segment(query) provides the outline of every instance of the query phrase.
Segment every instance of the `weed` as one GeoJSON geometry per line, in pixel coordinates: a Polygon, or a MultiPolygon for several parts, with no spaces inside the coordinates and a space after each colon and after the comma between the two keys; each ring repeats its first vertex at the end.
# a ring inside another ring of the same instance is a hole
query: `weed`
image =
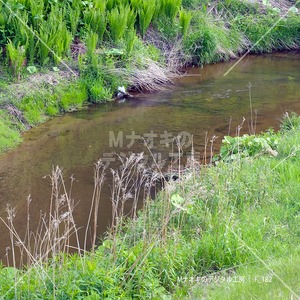
{"type": "Polygon", "coordinates": [[[67,91],[62,90],[61,92],[62,94],[59,105],[63,111],[67,111],[71,109],[71,110],[78,107],[81,107],[85,101],[87,101],[88,97],[87,90],[86,92],[86,88],[82,83],[79,83],[75,84],[69,85],[67,91]]]}
{"type": "Polygon", "coordinates": [[[25,50],[24,46],[19,46],[15,47],[11,41],[6,46],[8,54],[10,64],[11,64],[13,72],[13,76],[14,76],[18,79],[16,80],[20,80],[21,76],[21,72],[25,62],[25,50]]]}
{"type": "Polygon", "coordinates": [[[156,8],[156,4],[154,0],[152,3],[150,3],[143,1],[139,8],[138,12],[139,24],[141,35],[143,38],[145,35],[146,31],[150,24],[154,15],[156,8]]]}
{"type": "Polygon", "coordinates": [[[181,30],[181,31],[183,38],[185,38],[187,34],[191,21],[192,17],[192,13],[189,11],[181,10],[179,16],[179,22],[181,30]]]}

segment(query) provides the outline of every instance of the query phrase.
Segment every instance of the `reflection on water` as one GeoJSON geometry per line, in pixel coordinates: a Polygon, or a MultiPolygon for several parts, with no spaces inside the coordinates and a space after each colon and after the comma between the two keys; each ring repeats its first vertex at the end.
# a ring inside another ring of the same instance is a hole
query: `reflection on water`
{"type": "MultiPolygon", "coordinates": [[[[281,54],[248,56],[226,76],[222,76],[235,62],[223,63],[189,70],[185,76],[177,79],[174,86],[167,91],[150,94],[142,94],[127,102],[94,106],[78,112],[55,118],[24,134],[24,141],[20,147],[0,157],[0,216],[5,217],[6,204],[10,203],[17,211],[15,223],[20,233],[24,233],[26,221],[26,198],[30,194],[33,200],[31,206],[31,219],[34,225],[41,211],[47,211],[50,199],[51,183],[47,174],[51,173],[52,167],[58,165],[63,168],[66,180],[73,174],[75,178],[72,194],[78,204],[74,212],[78,227],[85,227],[93,190],[93,165],[100,157],[112,162],[110,167],[114,165],[114,152],[124,156],[132,152],[147,152],[140,137],[143,137],[153,143],[152,152],[167,159],[172,151],[172,144],[167,140],[181,133],[187,140],[193,135],[195,151],[202,157],[206,131],[209,137],[218,136],[217,142],[221,142],[222,136],[229,133],[234,135],[237,126],[245,116],[244,132],[249,132],[250,94],[256,119],[256,133],[271,127],[278,128],[279,119],[287,109],[300,113],[299,89],[300,77],[300,54],[281,54]],[[116,139],[117,147],[109,143],[109,136],[116,139]],[[249,92],[249,82],[252,87],[249,92]]],[[[108,171],[99,210],[99,234],[103,232],[109,224],[111,217],[110,188],[110,176],[108,171]]],[[[0,258],[5,255],[5,247],[9,245],[7,229],[0,223],[0,258]]]]}

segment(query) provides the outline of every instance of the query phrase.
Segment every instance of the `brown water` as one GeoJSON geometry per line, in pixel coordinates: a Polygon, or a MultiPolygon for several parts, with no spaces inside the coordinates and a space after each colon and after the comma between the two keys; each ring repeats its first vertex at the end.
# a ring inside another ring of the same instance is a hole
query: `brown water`
{"type": "MultiPolygon", "coordinates": [[[[250,120],[249,81],[252,86],[251,90],[253,110],[257,116],[256,133],[271,127],[278,128],[280,118],[287,109],[300,113],[300,53],[280,54],[248,56],[226,76],[222,76],[235,62],[230,62],[207,66],[202,69],[190,69],[185,76],[176,80],[176,84],[170,90],[152,94],[142,94],[127,102],[101,105],[53,119],[24,134],[24,142],[16,149],[0,156],[0,216],[5,217],[6,204],[10,203],[17,211],[15,223],[17,229],[22,235],[26,222],[26,201],[28,194],[32,196],[31,217],[33,224],[38,218],[41,210],[47,211],[50,199],[50,179],[44,176],[51,173],[52,166],[62,166],[66,179],[73,174],[75,178],[72,194],[78,204],[74,212],[77,226],[82,228],[79,232],[83,234],[89,211],[93,187],[93,164],[100,158],[111,155],[114,151],[119,154],[127,155],[131,152],[146,151],[140,139],[134,135],[147,137],[147,133],[153,136],[154,143],[152,150],[154,154],[167,158],[172,150],[164,136],[174,137],[180,133],[189,142],[192,134],[196,151],[202,154],[197,156],[202,159],[205,133],[210,137],[214,135],[218,136],[217,143],[227,133],[235,134],[235,129],[245,116],[246,120],[243,127],[244,133],[249,131],[248,123],[250,120]],[[116,135],[123,132],[123,146],[112,147],[109,142],[109,131],[116,135]]],[[[110,188],[108,175],[100,205],[99,226],[99,234],[106,230],[111,218],[110,188]]],[[[0,257],[4,258],[5,248],[9,245],[8,232],[4,225],[0,222],[0,257]]],[[[183,154],[188,155],[187,147],[183,154]]]]}

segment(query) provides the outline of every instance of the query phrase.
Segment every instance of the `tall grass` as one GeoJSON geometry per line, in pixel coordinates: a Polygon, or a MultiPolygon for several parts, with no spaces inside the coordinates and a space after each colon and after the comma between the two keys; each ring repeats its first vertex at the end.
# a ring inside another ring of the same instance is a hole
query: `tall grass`
{"type": "Polygon", "coordinates": [[[9,62],[12,66],[13,76],[15,76],[19,81],[21,77],[22,66],[23,67],[25,63],[25,47],[23,46],[19,46],[15,47],[11,41],[6,46],[8,54],[9,62]]]}
{"type": "Polygon", "coordinates": [[[127,26],[128,16],[131,10],[129,6],[125,6],[121,5],[114,8],[109,12],[108,17],[108,22],[110,30],[111,37],[114,42],[119,42],[124,35],[127,28],[127,26]]]}
{"type": "Polygon", "coordinates": [[[106,12],[105,1],[101,2],[97,2],[98,5],[94,7],[88,7],[84,10],[83,15],[83,21],[85,25],[84,29],[89,31],[93,31],[98,34],[99,40],[100,41],[104,40],[103,39],[104,34],[106,30],[107,19],[106,16],[106,12]]]}
{"type": "Polygon", "coordinates": [[[179,14],[179,22],[181,30],[181,31],[183,38],[186,38],[187,34],[191,21],[192,17],[192,13],[190,11],[186,11],[182,9],[179,14]]]}
{"type": "Polygon", "coordinates": [[[156,8],[156,2],[154,1],[151,3],[149,3],[145,1],[143,1],[140,5],[138,10],[139,26],[142,38],[143,37],[144,37],[146,33],[146,31],[150,24],[154,15],[156,8]]]}
{"type": "MultiPolygon", "coordinates": [[[[32,63],[38,63],[44,65],[53,61],[57,63],[63,58],[68,56],[72,40],[76,37],[84,40],[86,33],[92,31],[98,34],[99,45],[106,42],[122,47],[122,40],[128,41],[127,34],[132,35],[133,30],[144,38],[150,25],[157,33],[157,39],[164,38],[172,43],[181,36],[186,41],[183,46],[185,56],[193,56],[193,63],[201,64],[226,59],[244,51],[247,39],[254,45],[252,50],[256,52],[295,48],[299,47],[299,17],[291,12],[287,17],[283,18],[269,34],[261,40],[260,39],[280,15],[274,10],[267,9],[266,14],[258,15],[260,7],[237,0],[222,1],[216,5],[214,10],[206,14],[208,1],[193,1],[189,4],[180,0],[163,0],[151,1],[137,0],[73,1],[51,2],[43,0],[35,1],[22,1],[16,6],[14,0],[9,0],[1,5],[0,22],[1,26],[0,43],[2,47],[7,44],[10,38],[15,47],[23,44],[26,49],[26,59],[32,63]],[[212,17],[216,19],[212,12],[218,14],[221,20],[213,24],[212,17]],[[40,43],[39,37],[46,43],[40,43]],[[193,11],[193,21],[191,8],[193,11]]],[[[131,53],[133,47],[129,47],[131,53]]]]}

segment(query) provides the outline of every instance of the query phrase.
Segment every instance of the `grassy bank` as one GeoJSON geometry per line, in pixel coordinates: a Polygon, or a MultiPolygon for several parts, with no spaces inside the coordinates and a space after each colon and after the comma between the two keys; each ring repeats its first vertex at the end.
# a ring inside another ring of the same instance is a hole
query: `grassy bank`
{"type": "Polygon", "coordinates": [[[20,133],[52,116],[73,110],[86,104],[107,101],[112,98],[118,86],[122,86],[146,90],[156,90],[162,83],[167,83],[177,70],[187,65],[202,65],[221,61],[236,57],[249,50],[256,53],[295,49],[299,47],[300,18],[294,1],[252,1],[230,0],[214,2],[203,0],[156,0],[151,2],[143,0],[93,0],[89,1],[73,0],[55,1],[45,0],[38,3],[30,0],[8,0],[0,4],[0,60],[1,70],[0,91],[1,127],[0,146],[1,152],[13,147],[21,141],[20,133]]]}
{"type": "MultiPolygon", "coordinates": [[[[291,114],[285,116],[279,133],[269,131],[260,136],[226,137],[215,167],[192,168],[180,181],[168,183],[155,201],[146,201],[144,209],[139,212],[137,217],[126,221],[122,216],[122,205],[115,216],[115,225],[103,241],[102,245],[91,252],[80,256],[55,253],[56,247],[63,239],[52,240],[54,257],[50,260],[45,256],[32,256],[21,246],[24,255],[31,264],[26,270],[18,270],[12,267],[0,269],[0,294],[5,299],[139,299],[288,299],[299,297],[299,235],[299,217],[300,117],[291,114]]],[[[115,173],[113,201],[119,198],[119,204],[126,204],[136,205],[125,190],[127,174],[123,175],[118,177],[115,173]]],[[[96,181],[100,180],[101,174],[98,169],[95,173],[96,181]]],[[[137,170],[141,169],[140,160],[135,160],[137,170]]],[[[130,163],[125,163],[127,170],[134,169],[130,163]]],[[[62,225],[64,220],[59,216],[62,225]]]]}

